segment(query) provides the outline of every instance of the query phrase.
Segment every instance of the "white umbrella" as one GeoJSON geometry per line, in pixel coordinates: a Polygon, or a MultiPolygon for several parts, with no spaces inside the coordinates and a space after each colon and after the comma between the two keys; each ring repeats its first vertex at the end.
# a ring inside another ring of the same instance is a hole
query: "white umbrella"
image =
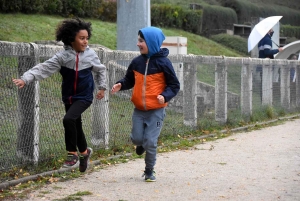
{"type": "Polygon", "coordinates": [[[250,52],[258,43],[269,31],[282,17],[283,16],[270,16],[272,17],[268,17],[262,20],[257,24],[255,26],[251,32],[249,37],[248,40],[248,52],[250,52]]]}

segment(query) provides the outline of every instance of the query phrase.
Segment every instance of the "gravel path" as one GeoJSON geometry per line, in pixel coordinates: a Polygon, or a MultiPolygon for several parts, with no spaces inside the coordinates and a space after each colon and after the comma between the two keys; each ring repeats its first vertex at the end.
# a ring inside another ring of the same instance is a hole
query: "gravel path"
{"type": "Polygon", "coordinates": [[[29,194],[26,200],[33,201],[61,199],[81,191],[90,191],[92,195],[81,196],[82,200],[91,201],[116,201],[120,200],[137,201],[146,201],[150,200],[161,201],[183,201],[187,200],[196,201],[202,200],[207,201],[221,201],[225,200],[238,201],[300,201],[300,119],[287,121],[283,124],[249,132],[242,132],[223,139],[198,145],[191,150],[179,151],[158,154],[156,169],[157,175],[157,181],[152,183],[144,182],[142,176],[144,165],[143,159],[132,160],[127,163],[111,166],[85,175],[81,178],[64,182],[53,183],[29,194]]]}

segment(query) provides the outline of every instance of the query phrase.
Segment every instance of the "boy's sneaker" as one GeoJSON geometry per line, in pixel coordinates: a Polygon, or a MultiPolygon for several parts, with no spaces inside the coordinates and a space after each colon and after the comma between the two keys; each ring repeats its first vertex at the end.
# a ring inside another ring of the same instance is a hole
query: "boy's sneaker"
{"type": "Polygon", "coordinates": [[[93,152],[92,148],[89,148],[88,146],[87,150],[87,154],[84,155],[80,154],[79,161],[80,161],[79,166],[79,171],[81,172],[85,172],[88,166],[89,160],[93,152]]]}
{"type": "Polygon", "coordinates": [[[145,151],[145,149],[141,146],[136,146],[136,154],[138,155],[142,155],[145,151]]]}
{"type": "Polygon", "coordinates": [[[65,168],[74,167],[78,167],[79,163],[78,156],[74,154],[68,153],[67,158],[64,163],[63,166],[65,168]]]}
{"type": "Polygon", "coordinates": [[[155,182],[156,180],[155,174],[156,176],[156,174],[154,170],[152,169],[146,168],[143,175],[141,176],[144,177],[145,175],[145,181],[148,182],[155,182]]]}

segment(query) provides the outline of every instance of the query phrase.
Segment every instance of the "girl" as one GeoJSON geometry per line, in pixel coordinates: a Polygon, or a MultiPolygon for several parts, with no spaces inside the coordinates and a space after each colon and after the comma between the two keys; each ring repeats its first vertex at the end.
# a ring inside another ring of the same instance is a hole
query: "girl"
{"type": "Polygon", "coordinates": [[[59,71],[62,77],[62,100],[65,105],[65,109],[66,113],[63,119],[63,124],[65,132],[65,141],[66,149],[68,153],[67,158],[62,167],[77,167],[79,163],[79,171],[84,173],[87,168],[89,160],[93,151],[87,145],[86,139],[82,127],[81,115],[91,104],[93,99],[94,79],[99,91],[96,96],[97,99],[102,99],[104,96],[104,92],[106,89],[106,68],[100,61],[95,51],[88,47],[88,41],[91,37],[91,23],[83,21],[79,19],[68,19],[61,22],[56,29],[56,40],[64,42],[64,50],[56,54],[51,58],[43,63],[40,63],[24,73],[21,79],[13,79],[13,81],[20,89],[31,82],[44,79],[59,71]],[[77,148],[80,153],[78,157],[77,148]],[[94,71],[94,78],[92,73],[94,71]]]}

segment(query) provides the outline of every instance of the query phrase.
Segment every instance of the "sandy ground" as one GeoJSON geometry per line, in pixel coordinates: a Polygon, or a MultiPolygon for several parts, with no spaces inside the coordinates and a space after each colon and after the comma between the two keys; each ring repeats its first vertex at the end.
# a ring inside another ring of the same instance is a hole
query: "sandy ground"
{"type": "Polygon", "coordinates": [[[249,132],[242,132],[223,139],[198,145],[193,150],[177,151],[158,154],[156,169],[158,181],[149,183],[144,181],[142,176],[144,165],[143,159],[132,160],[127,163],[110,166],[95,172],[87,173],[81,178],[64,182],[55,182],[28,194],[28,198],[23,200],[34,201],[61,199],[81,191],[90,191],[92,195],[81,196],[82,200],[91,201],[116,201],[120,200],[137,201],[146,201],[150,200],[161,201],[183,201],[187,200],[196,201],[221,201],[225,200],[240,201],[300,201],[300,119],[288,121],[281,125],[266,128],[249,132]]]}

